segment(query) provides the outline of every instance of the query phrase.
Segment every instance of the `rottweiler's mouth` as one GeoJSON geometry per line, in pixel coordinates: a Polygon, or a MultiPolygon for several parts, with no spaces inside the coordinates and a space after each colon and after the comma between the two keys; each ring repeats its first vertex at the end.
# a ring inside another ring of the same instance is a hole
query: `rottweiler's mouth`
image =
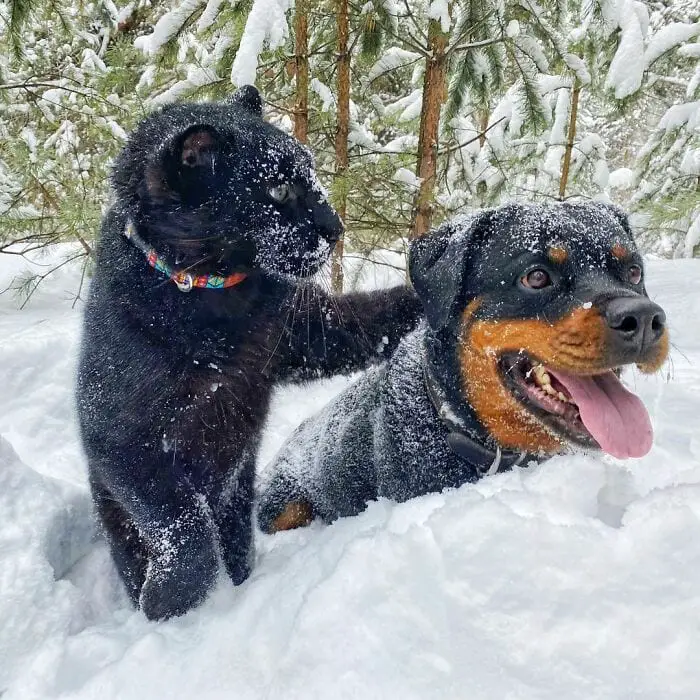
{"type": "Polygon", "coordinates": [[[649,415],[640,399],[623,386],[619,378],[619,368],[583,375],[550,368],[523,352],[504,355],[499,361],[505,385],[527,410],[565,441],[588,447],[598,448],[618,458],[641,457],[648,453],[652,444],[653,434],[649,415]]]}

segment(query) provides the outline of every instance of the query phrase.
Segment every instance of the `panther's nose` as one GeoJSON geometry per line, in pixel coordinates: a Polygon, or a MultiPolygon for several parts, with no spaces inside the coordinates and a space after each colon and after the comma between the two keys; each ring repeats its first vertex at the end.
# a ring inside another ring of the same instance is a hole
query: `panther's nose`
{"type": "Polygon", "coordinates": [[[666,317],[662,308],[644,296],[625,296],[613,298],[606,302],[601,310],[606,323],[611,330],[616,343],[620,349],[638,355],[651,349],[661,338],[664,332],[666,321],[666,317]]]}
{"type": "Polygon", "coordinates": [[[320,202],[314,206],[313,213],[313,217],[314,223],[321,236],[332,245],[338,241],[342,234],[344,229],[342,221],[339,216],[331,206],[326,202],[320,202]]]}

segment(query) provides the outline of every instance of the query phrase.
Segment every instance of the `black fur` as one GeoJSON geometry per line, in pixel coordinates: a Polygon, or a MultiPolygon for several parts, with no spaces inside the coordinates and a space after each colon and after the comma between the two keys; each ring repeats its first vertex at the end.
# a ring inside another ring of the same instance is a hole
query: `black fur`
{"type": "MultiPolygon", "coordinates": [[[[643,283],[632,285],[624,277],[631,265],[642,266],[625,215],[614,207],[592,204],[543,207],[510,205],[452,221],[411,244],[410,276],[425,308],[426,322],[404,339],[386,365],[373,368],[297,429],[262,475],[259,487],[258,524],[265,533],[303,524],[301,519],[290,526],[278,524],[290,504],[303,504],[305,516],[328,521],[364,511],[367,502],[383,496],[398,501],[475,481],[493,468],[503,470],[522,457],[524,462],[543,455],[510,453],[495,440],[465,396],[459,353],[464,331],[463,311],[478,296],[480,303],[472,318],[488,320],[545,319],[550,323],[587,303],[602,309],[612,299],[640,300],[656,312],[662,325],[664,313],[647,299],[643,283]],[[549,269],[557,283],[539,293],[521,286],[522,274],[533,267],[549,269]],[[552,244],[567,244],[569,259],[556,266],[545,253],[552,244]],[[630,255],[622,261],[615,258],[611,250],[615,242],[625,246],[630,255]]],[[[632,358],[616,347],[609,366],[642,361],[659,350],[651,345],[632,358]]]]}
{"type": "Polygon", "coordinates": [[[153,620],[183,613],[204,599],[214,581],[220,556],[233,583],[240,584],[250,572],[252,492],[256,454],[273,384],[353,371],[383,358],[416,323],[421,305],[407,288],[333,298],[311,282],[297,282],[297,277],[313,274],[326,259],[341,230],[340,220],[326,201],[315,178],[310,155],[306,148],[262,120],[258,91],[247,88],[227,104],[177,105],[151,116],[133,134],[115,166],[113,181],[117,199],[104,219],[86,314],[77,388],[81,432],[95,505],[118,569],[132,600],[153,620]],[[199,274],[245,272],[248,278],[231,289],[194,289],[187,294],[147,264],[144,254],[122,234],[130,219],[140,236],[176,268],[199,274]],[[281,205],[271,196],[270,187],[287,185],[289,196],[281,205]]]}

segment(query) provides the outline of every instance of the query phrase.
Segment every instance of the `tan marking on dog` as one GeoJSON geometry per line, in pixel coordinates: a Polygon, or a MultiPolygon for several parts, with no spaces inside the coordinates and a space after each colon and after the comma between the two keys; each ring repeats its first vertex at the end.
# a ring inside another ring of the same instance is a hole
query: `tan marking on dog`
{"type": "Polygon", "coordinates": [[[658,343],[656,356],[649,359],[645,362],[637,364],[638,369],[643,373],[647,374],[651,374],[659,370],[668,358],[670,343],[669,333],[665,327],[663,333],[658,343]]]}
{"type": "Polygon", "coordinates": [[[270,532],[272,533],[299,528],[309,525],[313,518],[312,506],[307,501],[299,501],[297,502],[291,502],[287,504],[281,514],[274,519],[270,527],[270,532]]]}
{"type": "Polygon", "coordinates": [[[504,353],[524,351],[549,367],[579,374],[594,374],[608,369],[605,342],[608,330],[604,320],[595,309],[577,309],[554,324],[543,320],[474,320],[470,303],[463,315],[462,334],[459,351],[463,386],[467,397],[481,422],[501,446],[530,452],[558,453],[567,444],[543,424],[520,403],[502,381],[498,361],[504,353]]]}
{"type": "Polygon", "coordinates": [[[626,258],[630,255],[630,251],[622,243],[616,242],[612,247],[611,251],[614,257],[619,260],[622,260],[626,258]]]}
{"type": "Polygon", "coordinates": [[[556,264],[563,264],[567,261],[568,257],[568,253],[567,249],[561,246],[551,246],[548,250],[548,256],[551,261],[556,264]]]}

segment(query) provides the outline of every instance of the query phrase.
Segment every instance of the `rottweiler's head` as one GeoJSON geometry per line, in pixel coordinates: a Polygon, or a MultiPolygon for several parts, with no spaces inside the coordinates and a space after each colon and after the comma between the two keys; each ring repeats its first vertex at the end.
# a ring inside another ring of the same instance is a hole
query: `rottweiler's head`
{"type": "Polygon", "coordinates": [[[503,447],[535,453],[557,453],[572,444],[598,448],[620,458],[644,456],[651,447],[652,431],[649,416],[640,399],[626,389],[618,378],[621,368],[634,363],[644,373],[655,372],[667,358],[669,340],[663,310],[649,299],[644,284],[644,266],[624,213],[616,207],[597,203],[567,204],[544,206],[509,205],[449,222],[411,244],[410,275],[415,288],[423,302],[431,334],[447,340],[447,347],[455,348],[453,366],[459,375],[459,390],[481,425],[503,447]]]}
{"type": "Polygon", "coordinates": [[[252,85],[239,89],[227,102],[173,104],[147,117],[131,135],[114,168],[113,181],[119,203],[137,225],[144,238],[176,267],[190,269],[197,273],[226,273],[233,267],[245,269],[258,267],[268,272],[302,276],[315,273],[326,260],[342,231],[342,223],[328,201],[316,176],[311,152],[297,140],[263,120],[261,96],[252,85]]]}

